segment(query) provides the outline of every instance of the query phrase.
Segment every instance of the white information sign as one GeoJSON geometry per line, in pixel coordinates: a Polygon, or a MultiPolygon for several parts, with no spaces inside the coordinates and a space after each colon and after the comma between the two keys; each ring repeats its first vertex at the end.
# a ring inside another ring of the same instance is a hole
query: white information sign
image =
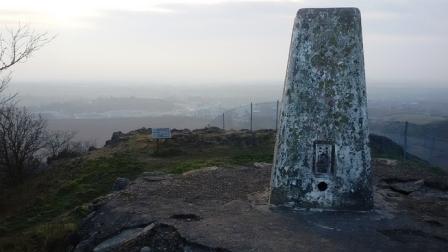
{"type": "Polygon", "coordinates": [[[171,138],[171,129],[169,128],[152,128],[152,138],[155,139],[167,139],[171,138]]]}

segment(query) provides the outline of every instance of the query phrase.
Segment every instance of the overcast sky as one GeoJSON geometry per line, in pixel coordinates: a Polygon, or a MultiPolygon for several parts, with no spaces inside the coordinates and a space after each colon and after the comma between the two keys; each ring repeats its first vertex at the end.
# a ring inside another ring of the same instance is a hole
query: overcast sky
{"type": "Polygon", "coordinates": [[[422,85],[440,85],[448,87],[448,71],[447,67],[448,51],[448,0],[375,0],[341,1],[301,0],[291,1],[283,0],[247,1],[231,0],[80,0],[73,1],[51,0],[0,0],[0,22],[3,27],[13,27],[19,23],[28,23],[37,30],[57,34],[57,38],[27,62],[14,69],[14,81],[59,82],[119,82],[128,84],[135,83],[183,83],[187,85],[203,83],[283,82],[286,66],[293,20],[297,10],[304,7],[330,7],[351,6],[360,8],[362,14],[366,69],[368,83],[384,83],[388,82],[415,83],[422,85]]]}

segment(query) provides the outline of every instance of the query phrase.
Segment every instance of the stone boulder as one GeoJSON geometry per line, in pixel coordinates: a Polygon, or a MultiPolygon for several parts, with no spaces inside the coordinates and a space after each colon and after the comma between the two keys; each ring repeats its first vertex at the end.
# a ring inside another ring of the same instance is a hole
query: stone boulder
{"type": "Polygon", "coordinates": [[[130,180],[126,178],[118,177],[115,181],[112,188],[113,191],[118,191],[126,189],[130,182],[130,180]]]}
{"type": "Polygon", "coordinates": [[[113,132],[111,139],[106,141],[105,146],[111,146],[116,145],[121,142],[126,141],[129,139],[129,135],[124,133],[120,131],[115,131],[117,132],[113,132]]]}

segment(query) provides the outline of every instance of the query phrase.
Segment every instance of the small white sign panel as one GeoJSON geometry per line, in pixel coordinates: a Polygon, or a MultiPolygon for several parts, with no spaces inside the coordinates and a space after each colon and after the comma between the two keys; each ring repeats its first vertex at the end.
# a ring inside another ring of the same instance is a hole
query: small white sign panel
{"type": "Polygon", "coordinates": [[[155,139],[167,139],[171,138],[171,129],[169,128],[152,128],[152,138],[155,139]]]}

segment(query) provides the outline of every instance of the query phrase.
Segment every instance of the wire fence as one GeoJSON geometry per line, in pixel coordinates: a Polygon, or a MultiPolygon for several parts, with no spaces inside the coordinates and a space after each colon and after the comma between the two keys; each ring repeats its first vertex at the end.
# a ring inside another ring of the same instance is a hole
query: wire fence
{"type": "Polygon", "coordinates": [[[278,119],[279,103],[277,100],[276,102],[254,103],[249,104],[245,105],[226,111],[217,117],[208,124],[208,126],[213,127],[217,127],[225,129],[236,129],[234,130],[243,129],[255,130],[262,129],[277,129],[278,125],[278,119]]]}
{"type": "MultiPolygon", "coordinates": [[[[369,129],[371,133],[388,137],[401,146],[408,152],[437,166],[448,169],[448,139],[440,137],[429,129],[425,129],[420,125],[410,124],[406,122],[391,122],[369,121],[369,129]]],[[[208,123],[208,127],[217,127],[230,130],[231,129],[237,130],[244,129],[254,130],[263,129],[272,129],[277,130],[279,122],[278,120],[279,110],[279,100],[274,102],[252,103],[231,109],[224,112],[208,123]]]]}

